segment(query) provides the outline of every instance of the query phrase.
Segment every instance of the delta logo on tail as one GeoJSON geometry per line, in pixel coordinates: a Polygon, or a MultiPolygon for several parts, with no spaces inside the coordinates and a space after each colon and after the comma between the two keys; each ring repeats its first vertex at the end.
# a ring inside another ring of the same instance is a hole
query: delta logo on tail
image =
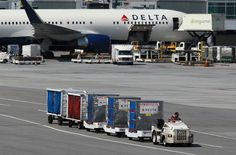
{"type": "Polygon", "coordinates": [[[124,15],[123,15],[121,19],[123,21],[129,21],[128,17],[124,15]]]}

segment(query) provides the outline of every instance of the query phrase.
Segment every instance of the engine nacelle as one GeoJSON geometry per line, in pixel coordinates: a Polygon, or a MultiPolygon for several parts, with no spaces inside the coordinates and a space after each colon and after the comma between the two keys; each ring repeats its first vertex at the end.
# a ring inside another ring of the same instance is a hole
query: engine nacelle
{"type": "Polygon", "coordinates": [[[106,53],[110,52],[110,46],[111,42],[110,37],[106,35],[96,34],[89,34],[84,37],[77,40],[78,48],[82,48],[83,49],[87,52],[102,53],[106,53]]]}

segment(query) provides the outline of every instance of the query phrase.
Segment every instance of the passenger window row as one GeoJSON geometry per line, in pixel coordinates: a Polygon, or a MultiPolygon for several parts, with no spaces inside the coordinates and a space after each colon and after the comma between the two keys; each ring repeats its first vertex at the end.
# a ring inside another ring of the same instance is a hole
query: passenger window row
{"type": "MultiPolygon", "coordinates": [[[[132,24],[137,25],[135,24],[141,25],[139,24],[144,25],[152,25],[157,24],[155,25],[160,24],[158,25],[163,24],[168,24],[167,20],[166,22],[162,21],[164,22],[159,21],[158,23],[158,21],[154,22],[155,21],[151,22],[150,21],[148,22],[134,22],[124,21],[123,24],[125,24],[130,25],[128,24],[134,25],[132,24]]],[[[118,21],[114,21],[113,24],[119,24],[119,22],[118,21]]]]}
{"type": "Polygon", "coordinates": [[[28,25],[29,23],[27,20],[26,22],[24,21],[22,22],[1,22],[1,25],[28,25]]]}
{"type": "MultiPolygon", "coordinates": [[[[26,25],[31,24],[27,21],[23,21],[21,22],[0,22],[2,26],[3,25],[26,25]]],[[[68,20],[67,24],[77,25],[80,24],[81,25],[82,24],[86,24],[86,22],[84,21],[75,21],[69,22],[68,20]]],[[[58,24],[62,25],[63,23],[61,20],[60,22],[54,21],[46,21],[48,22],[44,22],[46,23],[54,25],[58,25],[58,24]]],[[[92,21],[88,22],[91,24],[92,24],[92,21]]]]}
{"type": "MultiPolygon", "coordinates": [[[[83,24],[83,25],[87,23],[84,21],[67,21],[66,24],[69,25],[69,24],[74,25],[78,25],[79,23],[79,25],[83,24]]],[[[49,22],[51,21],[46,22],[46,23],[54,25],[61,24],[63,24],[61,20],[60,22],[54,21],[49,22]]],[[[91,24],[92,24],[92,21],[88,22],[91,24]]]]}

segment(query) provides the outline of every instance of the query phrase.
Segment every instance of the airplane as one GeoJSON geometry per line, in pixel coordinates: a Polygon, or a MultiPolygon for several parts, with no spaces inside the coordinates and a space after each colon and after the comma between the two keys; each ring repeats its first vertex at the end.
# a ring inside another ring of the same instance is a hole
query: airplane
{"type": "Polygon", "coordinates": [[[73,49],[77,48],[84,49],[89,52],[110,52],[110,43],[125,43],[133,41],[149,42],[164,41],[188,41],[193,39],[187,32],[181,32],[177,30],[185,13],[173,10],[159,9],[154,10],[114,9],[42,9],[34,10],[26,0],[21,0],[24,9],[12,10],[0,10],[0,44],[6,44],[13,43],[20,44],[39,43],[44,51],[48,51],[51,47],[62,49],[66,48],[73,49]]]}

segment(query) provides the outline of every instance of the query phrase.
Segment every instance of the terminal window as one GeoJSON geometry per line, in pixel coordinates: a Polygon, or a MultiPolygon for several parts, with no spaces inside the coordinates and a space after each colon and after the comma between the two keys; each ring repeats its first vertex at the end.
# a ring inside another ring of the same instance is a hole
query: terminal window
{"type": "Polygon", "coordinates": [[[208,7],[208,13],[222,13],[226,15],[226,19],[236,19],[236,1],[234,0],[216,0],[218,1],[209,0],[208,7]]]}

